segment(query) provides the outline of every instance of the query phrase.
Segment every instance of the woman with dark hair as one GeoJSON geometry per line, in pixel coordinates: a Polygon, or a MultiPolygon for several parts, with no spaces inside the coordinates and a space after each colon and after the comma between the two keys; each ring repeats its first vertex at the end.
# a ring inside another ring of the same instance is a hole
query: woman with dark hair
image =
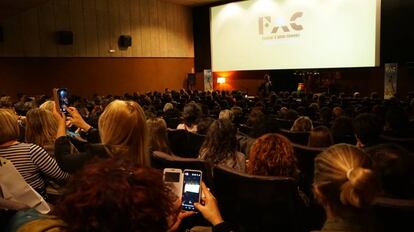
{"type": "Polygon", "coordinates": [[[333,138],[331,133],[329,129],[325,126],[320,126],[313,128],[310,133],[308,141],[308,146],[311,147],[328,147],[334,144],[333,138]]]}
{"type": "Polygon", "coordinates": [[[188,104],[184,107],[183,114],[183,123],[179,124],[176,129],[183,129],[193,133],[197,132],[197,125],[199,121],[202,116],[202,111],[200,106],[196,103],[193,102],[188,104]]]}
{"type": "Polygon", "coordinates": [[[199,158],[210,162],[214,164],[220,164],[225,165],[236,170],[240,172],[245,172],[245,155],[237,151],[236,129],[230,120],[219,119],[213,122],[210,127],[207,134],[206,138],[203,144],[200,149],[199,158]]]}

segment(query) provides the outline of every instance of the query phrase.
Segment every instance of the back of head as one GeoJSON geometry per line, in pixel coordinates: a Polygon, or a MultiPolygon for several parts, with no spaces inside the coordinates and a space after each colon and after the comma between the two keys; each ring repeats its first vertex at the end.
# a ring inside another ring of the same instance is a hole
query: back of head
{"type": "Polygon", "coordinates": [[[127,101],[115,100],[106,107],[99,119],[99,130],[102,143],[110,146],[115,156],[118,151],[123,151],[127,150],[126,158],[138,164],[147,165],[149,161],[147,151],[147,128],[145,120],[145,115],[143,110],[138,103],[131,101],[127,101]]]}
{"type": "Polygon", "coordinates": [[[363,114],[358,115],[353,121],[354,132],[358,140],[364,145],[376,143],[379,139],[379,137],[382,132],[382,125],[379,119],[376,115],[367,113],[363,113],[363,114]]]}
{"type": "Polygon", "coordinates": [[[331,132],[334,137],[340,137],[349,136],[353,136],[354,134],[352,119],[349,117],[345,116],[341,116],[341,117],[336,118],[333,123],[331,128],[331,132]]]}
{"type": "Polygon", "coordinates": [[[232,121],[234,120],[234,116],[233,111],[226,109],[221,111],[220,111],[219,115],[219,119],[226,119],[232,121]]]}
{"type": "Polygon", "coordinates": [[[332,135],[329,129],[325,126],[320,126],[313,128],[310,133],[308,141],[308,146],[313,147],[328,147],[332,145],[334,143],[332,135]]]}
{"type": "Polygon", "coordinates": [[[11,110],[4,109],[0,109],[0,144],[10,141],[19,139],[19,132],[18,119],[17,115],[13,114],[11,110]]]}
{"type": "Polygon", "coordinates": [[[183,112],[183,117],[184,123],[188,126],[192,126],[193,124],[197,124],[200,119],[202,116],[202,111],[200,106],[196,103],[190,103],[186,105],[185,106],[183,112]]]}
{"type": "Polygon", "coordinates": [[[285,176],[297,178],[298,172],[297,161],[295,156],[293,147],[290,142],[287,138],[279,134],[265,134],[257,139],[255,141],[250,149],[249,158],[249,164],[247,168],[247,172],[254,175],[273,176],[285,176]]]}
{"type": "Polygon", "coordinates": [[[363,208],[371,204],[379,190],[379,186],[373,171],[369,169],[370,165],[370,159],[366,153],[354,146],[346,144],[337,144],[329,148],[317,156],[315,160],[314,183],[313,182],[316,197],[323,205],[331,207],[330,208],[336,216],[340,216],[344,209],[356,209],[363,208]]]}
{"type": "Polygon", "coordinates": [[[111,159],[98,162],[87,166],[79,173],[74,177],[60,203],[55,208],[55,214],[63,220],[70,226],[69,231],[90,231],[94,232],[103,231],[167,231],[168,227],[167,217],[173,216],[173,197],[167,186],[163,183],[162,174],[158,171],[153,169],[124,164],[116,160],[111,159]]]}
{"type": "Polygon", "coordinates": [[[26,115],[26,123],[25,138],[26,142],[30,143],[34,143],[41,146],[53,144],[56,138],[57,130],[58,126],[57,122],[54,117],[52,112],[45,109],[38,108],[34,109],[28,111],[26,115]]]}
{"type": "Polygon", "coordinates": [[[197,126],[197,133],[202,135],[206,135],[210,126],[214,121],[214,119],[210,117],[203,117],[199,122],[197,126]]]}
{"type": "Polygon", "coordinates": [[[237,147],[236,133],[236,129],[230,120],[223,119],[219,119],[214,121],[210,126],[208,130],[207,135],[204,141],[200,150],[200,155],[201,153],[203,159],[211,161],[214,163],[219,163],[219,162],[228,158],[235,158],[237,147]],[[204,155],[203,152],[207,152],[204,155]]]}
{"type": "Polygon", "coordinates": [[[146,121],[146,123],[148,128],[149,136],[149,143],[151,150],[153,150],[162,151],[166,153],[170,153],[171,152],[168,144],[167,129],[167,125],[164,119],[160,118],[151,118],[146,121]]]}
{"type": "Polygon", "coordinates": [[[291,129],[289,130],[299,132],[304,132],[312,130],[313,126],[312,120],[309,117],[305,116],[301,116],[295,120],[293,125],[291,129]]]}
{"type": "Polygon", "coordinates": [[[55,102],[50,100],[47,101],[43,103],[38,107],[41,109],[43,109],[53,112],[53,111],[55,107],[55,102]]]}

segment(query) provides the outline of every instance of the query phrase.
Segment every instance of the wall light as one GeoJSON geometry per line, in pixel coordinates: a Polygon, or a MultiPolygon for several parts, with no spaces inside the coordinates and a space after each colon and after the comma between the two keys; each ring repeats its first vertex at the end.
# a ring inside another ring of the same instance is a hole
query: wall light
{"type": "Polygon", "coordinates": [[[225,84],[226,82],[226,78],[224,77],[218,77],[217,79],[217,83],[220,84],[225,84]]]}

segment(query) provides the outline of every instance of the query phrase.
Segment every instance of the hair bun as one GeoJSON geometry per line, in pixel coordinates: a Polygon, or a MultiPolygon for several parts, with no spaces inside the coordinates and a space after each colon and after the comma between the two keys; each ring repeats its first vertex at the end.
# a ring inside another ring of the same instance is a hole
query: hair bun
{"type": "Polygon", "coordinates": [[[375,196],[373,189],[378,189],[378,183],[374,173],[372,170],[359,167],[348,170],[347,174],[348,181],[343,184],[341,188],[340,201],[345,205],[351,205],[358,208],[366,204],[371,203],[375,196]]]}

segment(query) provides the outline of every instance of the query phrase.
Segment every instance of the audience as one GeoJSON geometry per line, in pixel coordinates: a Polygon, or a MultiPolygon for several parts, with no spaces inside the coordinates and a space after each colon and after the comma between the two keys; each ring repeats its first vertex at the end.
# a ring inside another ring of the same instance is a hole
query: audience
{"type": "Polygon", "coordinates": [[[327,219],[320,231],[346,231],[350,232],[371,231],[378,231],[376,224],[371,218],[368,209],[379,192],[379,186],[374,171],[369,167],[370,161],[368,155],[361,150],[351,145],[339,144],[331,147],[317,156],[315,162],[314,182],[313,184],[315,196],[325,210],[327,219]]]}
{"type": "Polygon", "coordinates": [[[358,115],[353,121],[353,126],[355,135],[357,142],[357,147],[361,148],[365,148],[370,146],[375,145],[380,143],[380,135],[382,131],[382,125],[380,121],[376,115],[367,113],[365,113],[358,115]]]}

